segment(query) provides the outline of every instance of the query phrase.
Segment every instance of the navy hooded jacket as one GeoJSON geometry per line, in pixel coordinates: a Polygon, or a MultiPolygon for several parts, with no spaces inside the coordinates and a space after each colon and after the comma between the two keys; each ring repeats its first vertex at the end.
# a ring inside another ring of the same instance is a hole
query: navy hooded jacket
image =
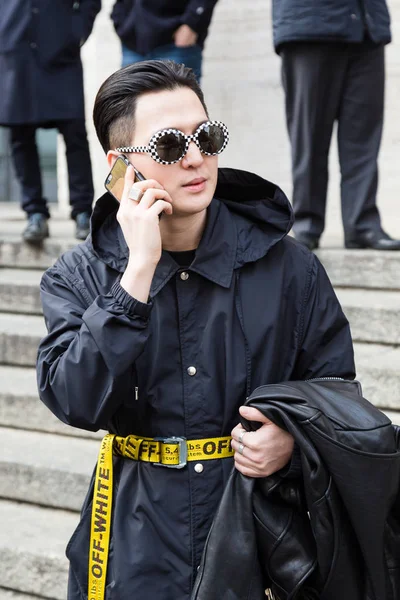
{"type": "MultiPolygon", "coordinates": [[[[63,255],[42,277],[41,293],[48,334],[41,342],[38,354],[38,383],[42,401],[64,422],[88,430],[106,429],[124,436],[130,433],[152,437],[179,436],[194,439],[228,435],[239,420],[238,410],[252,389],[264,384],[329,376],[354,378],[353,350],[348,324],[326,274],[315,255],[287,235],[292,223],[292,210],[283,192],[276,185],[245,172],[222,168],[201,241],[191,266],[183,269],[164,251],[154,275],[148,304],[133,299],[118,283],[127,263],[128,250],[116,218],[117,203],[107,193],[97,202],[92,221],[92,238],[63,255]]],[[[149,464],[116,457],[112,533],[106,600],[124,598],[189,600],[206,537],[233,464],[233,458],[205,461],[202,473],[191,463],[179,471],[149,464]]],[[[66,550],[71,563],[68,600],[86,599],[91,502],[89,492],[80,523],[66,550]]]]}

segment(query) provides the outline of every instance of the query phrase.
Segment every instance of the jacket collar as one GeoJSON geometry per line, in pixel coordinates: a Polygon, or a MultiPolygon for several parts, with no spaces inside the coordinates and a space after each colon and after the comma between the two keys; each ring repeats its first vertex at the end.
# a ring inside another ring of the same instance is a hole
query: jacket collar
{"type": "MultiPolygon", "coordinates": [[[[231,169],[220,169],[215,196],[208,209],[206,226],[194,260],[190,269],[222,287],[229,288],[234,270],[249,262],[253,262],[266,255],[269,250],[289,232],[293,219],[293,214],[287,198],[277,186],[252,173],[231,169]]],[[[118,204],[112,196],[106,193],[97,201],[91,223],[91,236],[87,242],[98,258],[117,271],[124,272],[127,263],[128,249],[122,231],[116,219],[118,204]]],[[[155,296],[180,268],[168,252],[163,251],[152,281],[150,296],[155,296]]]]}
{"type": "MultiPolygon", "coordinates": [[[[201,240],[196,252],[195,258],[189,269],[223,287],[229,288],[231,281],[236,260],[237,242],[237,234],[235,225],[227,208],[215,197],[208,208],[206,226],[201,240]]],[[[179,266],[167,251],[163,251],[152,281],[150,292],[150,296],[154,297],[179,270],[179,266]]],[[[120,247],[125,259],[125,267],[128,255],[128,249],[121,229],[119,226],[117,233],[120,247]]]]}

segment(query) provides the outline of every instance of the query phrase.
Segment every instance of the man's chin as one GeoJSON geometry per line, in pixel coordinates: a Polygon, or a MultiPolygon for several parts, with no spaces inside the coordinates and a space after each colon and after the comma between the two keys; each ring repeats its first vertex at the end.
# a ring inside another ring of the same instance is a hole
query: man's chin
{"type": "Polygon", "coordinates": [[[176,214],[186,214],[184,215],[195,214],[201,212],[208,208],[212,200],[213,196],[210,191],[206,189],[201,193],[195,194],[185,193],[179,196],[176,200],[173,197],[173,204],[174,210],[176,214]]]}

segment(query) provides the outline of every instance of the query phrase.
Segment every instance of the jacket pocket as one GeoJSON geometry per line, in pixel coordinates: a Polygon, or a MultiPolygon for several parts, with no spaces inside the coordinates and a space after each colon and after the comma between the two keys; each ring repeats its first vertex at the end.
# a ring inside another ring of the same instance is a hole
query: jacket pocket
{"type": "Polygon", "coordinates": [[[318,578],[322,584],[321,598],[332,598],[338,596],[342,593],[343,580],[346,580],[346,593],[345,598],[357,599],[364,586],[364,578],[363,565],[358,552],[354,547],[354,533],[345,513],[332,480],[331,479],[329,485],[324,495],[319,500],[315,502],[310,511],[310,521],[317,547],[318,578]]]}
{"type": "Polygon", "coordinates": [[[302,500],[300,491],[283,481],[265,495],[265,483],[260,481],[256,486],[253,496],[253,513],[259,560],[262,572],[267,575],[265,585],[270,585],[273,592],[277,599],[282,600],[295,597],[301,600],[306,600],[320,597],[312,591],[312,576],[315,569],[315,559],[316,551],[308,517],[302,505],[302,500]],[[260,490],[264,490],[262,494],[258,494],[260,490]]]}

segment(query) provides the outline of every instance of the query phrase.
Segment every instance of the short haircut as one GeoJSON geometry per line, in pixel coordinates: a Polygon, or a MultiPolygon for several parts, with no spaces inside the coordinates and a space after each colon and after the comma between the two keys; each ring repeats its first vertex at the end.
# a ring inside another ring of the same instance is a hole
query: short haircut
{"type": "Polygon", "coordinates": [[[117,71],[107,78],[98,91],[94,104],[93,117],[95,127],[98,138],[105,152],[120,146],[127,146],[131,145],[137,99],[144,93],[154,92],[167,90],[172,91],[180,87],[186,87],[192,90],[198,97],[208,117],[208,113],[203,94],[194,73],[191,69],[170,60],[151,60],[131,64],[117,71]]]}

